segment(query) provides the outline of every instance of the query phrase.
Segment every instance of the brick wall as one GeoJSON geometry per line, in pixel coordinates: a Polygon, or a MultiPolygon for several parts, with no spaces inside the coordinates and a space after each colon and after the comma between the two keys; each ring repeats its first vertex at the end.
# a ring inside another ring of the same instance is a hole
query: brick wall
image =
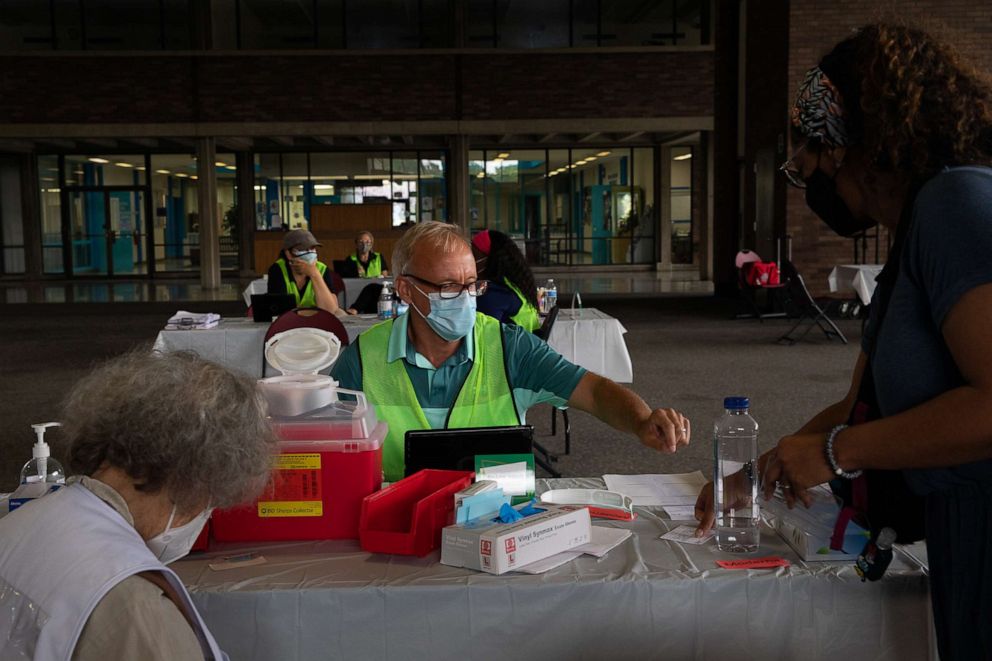
{"type": "MultiPolygon", "coordinates": [[[[893,16],[938,34],[987,71],[992,71],[992,3],[973,0],[922,0],[881,2],[860,0],[791,0],[789,73],[790,101],[806,70],[815,65],[819,58],[854,29],[867,23],[893,16]]],[[[801,192],[790,187],[787,200],[787,228],[793,239],[793,260],[815,294],[827,293],[827,276],[834,265],[852,261],[854,251],[852,241],[838,237],[807,209],[801,192]]],[[[881,255],[885,260],[887,236],[883,231],[881,255]]],[[[874,245],[872,241],[868,247],[868,261],[873,261],[874,245]]]]}
{"type": "Polygon", "coordinates": [[[712,52],[681,52],[577,54],[530,54],[296,55],[167,56],[43,55],[0,57],[0,122],[15,123],[188,122],[357,121],[698,116],[713,113],[712,52]]]}

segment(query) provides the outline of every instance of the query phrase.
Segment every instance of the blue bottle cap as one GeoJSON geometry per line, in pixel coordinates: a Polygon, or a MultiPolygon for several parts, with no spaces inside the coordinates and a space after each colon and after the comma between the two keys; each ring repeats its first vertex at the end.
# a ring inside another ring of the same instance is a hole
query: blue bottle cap
{"type": "Polygon", "coordinates": [[[733,396],[724,398],[724,408],[734,410],[745,409],[749,409],[749,397],[733,396]]]}

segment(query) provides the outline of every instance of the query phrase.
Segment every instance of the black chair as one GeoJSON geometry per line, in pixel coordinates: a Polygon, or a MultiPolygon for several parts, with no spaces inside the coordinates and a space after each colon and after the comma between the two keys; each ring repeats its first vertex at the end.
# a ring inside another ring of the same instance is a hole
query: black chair
{"type": "MultiPolygon", "coordinates": [[[[559,460],[558,454],[553,454],[543,445],[535,441],[534,443],[535,459],[536,463],[547,471],[551,476],[556,478],[561,477],[561,473],[551,466],[559,460]]],[[[567,408],[558,409],[557,407],[551,407],[551,436],[557,436],[557,413],[560,409],[562,415],[565,444],[565,455],[570,454],[571,434],[570,422],[568,416],[567,408]]],[[[534,335],[546,342],[550,339],[552,329],[558,317],[560,309],[556,304],[550,311],[542,323],[541,327],[534,331],[534,335]]]]}
{"type": "Polygon", "coordinates": [[[848,343],[847,339],[841,331],[814,299],[805,284],[804,280],[795,267],[789,260],[782,260],[782,275],[786,280],[786,284],[790,304],[795,307],[798,313],[798,318],[790,330],[780,337],[777,342],[792,345],[804,338],[814,326],[819,327],[829,341],[837,337],[844,344],[848,343]],[[804,324],[807,324],[805,330],[797,336],[793,334],[804,324]]]}

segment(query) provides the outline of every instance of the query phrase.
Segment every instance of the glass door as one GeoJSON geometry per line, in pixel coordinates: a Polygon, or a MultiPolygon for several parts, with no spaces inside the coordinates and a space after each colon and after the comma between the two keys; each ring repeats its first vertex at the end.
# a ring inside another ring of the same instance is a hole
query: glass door
{"type": "Polygon", "coordinates": [[[69,216],[68,220],[72,246],[71,262],[73,275],[122,276],[148,273],[148,260],[145,254],[145,220],[144,190],[139,188],[104,188],[95,190],[71,190],[67,192],[69,216]]]}

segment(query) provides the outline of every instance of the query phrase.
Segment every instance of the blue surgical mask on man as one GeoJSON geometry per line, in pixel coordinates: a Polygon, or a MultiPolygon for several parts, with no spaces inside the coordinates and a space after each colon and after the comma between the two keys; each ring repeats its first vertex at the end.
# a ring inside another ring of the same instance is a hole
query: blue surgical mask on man
{"type": "Polygon", "coordinates": [[[317,255],[316,251],[311,250],[307,251],[297,251],[293,250],[292,253],[294,257],[303,261],[309,264],[314,264],[317,260],[317,255]]]}
{"type": "Polygon", "coordinates": [[[427,295],[430,305],[430,313],[426,316],[415,306],[411,305],[427,322],[438,335],[448,341],[455,341],[461,339],[473,330],[476,316],[476,298],[469,295],[467,291],[462,291],[457,297],[449,299],[441,298],[440,293],[432,293],[428,294],[415,286],[418,291],[427,295]]]}

